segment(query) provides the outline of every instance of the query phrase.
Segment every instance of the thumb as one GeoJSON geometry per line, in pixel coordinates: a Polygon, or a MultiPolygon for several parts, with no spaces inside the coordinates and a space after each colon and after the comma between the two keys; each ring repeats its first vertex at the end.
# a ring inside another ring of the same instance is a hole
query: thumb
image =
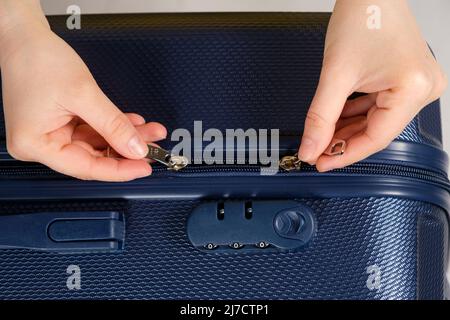
{"type": "Polygon", "coordinates": [[[101,92],[98,96],[92,99],[86,104],[77,108],[74,112],[102,136],[112,148],[123,156],[130,159],[140,159],[146,156],[148,149],[147,145],[127,116],[123,113],[101,92]]]}
{"type": "Polygon", "coordinates": [[[302,139],[298,154],[300,160],[314,164],[318,158],[325,150],[331,141],[335,131],[335,127],[336,123],[339,118],[345,103],[352,90],[353,84],[351,80],[343,76],[343,73],[330,70],[323,66],[317,89],[306,117],[302,139]]]}

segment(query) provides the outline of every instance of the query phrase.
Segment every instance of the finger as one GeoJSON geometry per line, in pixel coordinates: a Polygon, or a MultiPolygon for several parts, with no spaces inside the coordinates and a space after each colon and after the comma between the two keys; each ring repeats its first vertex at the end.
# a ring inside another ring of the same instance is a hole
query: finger
{"type": "Polygon", "coordinates": [[[125,114],[133,125],[136,126],[142,125],[146,123],[145,119],[141,115],[134,113],[125,113],[125,114]]]}
{"type": "Polygon", "coordinates": [[[336,132],[345,127],[356,122],[366,121],[367,118],[368,117],[360,115],[362,116],[357,116],[346,118],[340,118],[336,124],[336,132]]]}
{"type": "MultiPolygon", "coordinates": [[[[366,117],[360,116],[350,118],[345,118],[338,121],[336,132],[332,138],[335,139],[347,141],[351,137],[359,133],[366,128],[367,124],[366,117]]],[[[319,158],[319,160],[324,161],[323,159],[330,157],[324,153],[319,158]]],[[[317,165],[317,163],[313,163],[313,165],[317,165]]]]}
{"type": "Polygon", "coordinates": [[[88,152],[93,156],[98,157],[104,156],[103,152],[95,149],[88,143],[84,141],[75,140],[71,143],[81,147],[88,152]]]}
{"type": "MultiPolygon", "coordinates": [[[[97,132],[82,119],[77,117],[78,120],[75,122],[78,124],[73,132],[73,139],[78,140],[89,141],[90,144],[96,148],[96,146],[106,146],[106,140],[97,132]]],[[[140,115],[136,113],[124,113],[135,127],[145,124],[145,119],[140,115]]]]}
{"type": "Polygon", "coordinates": [[[49,142],[53,141],[56,141],[56,144],[60,144],[61,145],[66,143],[70,141],[70,138],[77,127],[79,122],[79,119],[75,117],[70,120],[64,125],[63,126],[44,135],[48,144],[49,142]]]}
{"type": "MultiPolygon", "coordinates": [[[[76,140],[85,141],[92,145],[93,148],[98,149],[102,149],[107,148],[108,144],[105,139],[96,132],[93,128],[88,125],[81,125],[76,128],[71,139],[76,140]]],[[[164,126],[156,122],[151,122],[135,127],[142,138],[146,143],[154,141],[158,141],[166,138],[167,132],[164,126]]]]}
{"type": "MultiPolygon", "coordinates": [[[[99,152],[101,156],[107,157],[110,158],[115,158],[117,159],[124,158],[113,149],[111,148],[105,148],[105,149],[101,151],[96,151],[99,152]]],[[[147,157],[143,159],[143,160],[149,163],[153,163],[157,161],[147,157]]],[[[149,143],[154,146],[159,147],[159,146],[153,143],[149,143]]]]}
{"type": "MultiPolygon", "coordinates": [[[[132,124],[136,126],[141,125],[145,123],[145,119],[140,115],[136,113],[126,113],[124,114],[128,117],[132,124]]],[[[84,120],[78,117],[78,125],[87,124],[84,120]]]]}
{"type": "MultiPolygon", "coordinates": [[[[83,120],[78,120],[79,125],[75,127],[72,137],[73,140],[87,141],[95,148],[105,148],[107,144],[105,139],[83,120]]],[[[145,124],[145,119],[138,114],[134,113],[125,113],[125,114],[133,125],[137,126],[145,124]]]]}
{"type": "Polygon", "coordinates": [[[143,125],[137,127],[137,129],[140,134],[146,143],[158,141],[165,139],[167,136],[167,131],[165,127],[161,124],[157,122],[150,122],[143,125]]]}
{"type": "Polygon", "coordinates": [[[359,118],[353,120],[353,122],[349,123],[345,126],[342,127],[338,130],[336,132],[333,138],[346,141],[355,135],[366,129],[367,125],[367,122],[366,117],[357,117],[359,118]]]}
{"type": "Polygon", "coordinates": [[[391,141],[395,139],[412,119],[415,113],[408,110],[410,106],[402,93],[387,91],[380,94],[376,102],[378,104],[371,108],[368,113],[367,124],[366,128],[348,139],[345,153],[340,156],[323,156],[318,159],[316,166],[319,171],[326,171],[346,166],[361,160],[385,148],[391,141]]]}
{"type": "Polygon", "coordinates": [[[73,141],[84,141],[88,143],[94,148],[97,149],[101,149],[106,148],[107,144],[106,140],[89,125],[85,124],[76,127],[73,133],[72,138],[73,141]]]}
{"type": "Polygon", "coordinates": [[[341,117],[345,118],[360,115],[366,114],[369,109],[375,104],[376,98],[378,93],[370,93],[370,94],[359,97],[354,99],[348,100],[345,104],[342,112],[341,117]]]}
{"type": "MultiPolygon", "coordinates": [[[[350,133],[346,133],[352,131],[352,128],[357,127],[361,127],[361,123],[366,123],[366,117],[364,116],[355,116],[355,117],[339,119],[336,124],[336,132],[333,137],[333,138],[346,140],[350,133]]],[[[313,161],[309,163],[312,165],[316,165],[316,161],[313,161]]],[[[324,154],[320,155],[324,157],[324,154]]]]}
{"type": "Polygon", "coordinates": [[[69,110],[76,114],[88,123],[92,127],[117,151],[124,157],[132,159],[141,159],[147,154],[148,150],[146,143],[139,134],[136,129],[126,115],[119,110],[99,89],[94,94],[90,96],[88,101],[82,101],[78,102],[74,110],[69,110]],[[82,103],[88,104],[83,105],[82,103]]]}
{"type": "Polygon", "coordinates": [[[335,125],[339,118],[345,103],[352,90],[354,84],[351,78],[347,78],[338,72],[334,71],[329,68],[323,67],[318,86],[307,115],[303,134],[298,154],[300,159],[305,162],[314,163],[319,156],[323,153],[332,139],[335,129],[335,125]]]}
{"type": "Polygon", "coordinates": [[[77,143],[70,143],[58,149],[47,150],[47,156],[38,160],[53,169],[64,174],[85,180],[118,181],[127,181],[146,176],[151,175],[151,166],[144,160],[117,159],[102,157],[97,157],[93,155],[83,146],[77,143]]]}

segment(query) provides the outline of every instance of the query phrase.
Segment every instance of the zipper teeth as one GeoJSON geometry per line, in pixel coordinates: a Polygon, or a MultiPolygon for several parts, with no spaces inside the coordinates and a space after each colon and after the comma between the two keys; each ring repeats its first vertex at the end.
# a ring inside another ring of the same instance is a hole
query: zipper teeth
{"type": "MultiPolygon", "coordinates": [[[[447,185],[448,181],[443,174],[429,170],[393,164],[388,164],[368,163],[366,164],[354,164],[344,168],[338,169],[328,172],[331,174],[355,174],[378,175],[384,175],[408,177],[429,181],[438,181],[447,185]]],[[[186,174],[227,172],[229,173],[236,172],[259,173],[262,167],[255,165],[215,165],[213,166],[201,165],[185,168],[178,173],[181,175],[186,174]]],[[[317,169],[313,166],[302,164],[302,168],[299,170],[295,170],[288,172],[281,169],[277,174],[286,176],[293,175],[300,175],[306,173],[318,173],[317,169]]],[[[156,168],[154,168],[153,172],[157,173],[166,171],[165,168],[158,168],[163,170],[155,170],[156,168]]]]}
{"type": "MultiPolygon", "coordinates": [[[[383,175],[408,177],[431,182],[437,182],[443,184],[448,188],[449,182],[447,178],[444,174],[430,170],[396,164],[362,163],[358,163],[347,167],[330,171],[329,174],[350,174],[383,175]]],[[[177,172],[168,171],[166,167],[158,164],[153,164],[153,173],[161,176],[166,174],[171,175],[180,175],[180,176],[199,173],[208,173],[212,174],[217,173],[259,173],[262,166],[245,164],[239,165],[192,165],[177,172]]],[[[0,179],[3,177],[22,177],[27,178],[31,176],[39,176],[49,178],[65,178],[65,176],[45,167],[39,166],[33,166],[25,167],[8,167],[0,168],[0,179]]],[[[302,164],[302,169],[288,172],[281,170],[276,175],[299,175],[307,173],[318,173],[315,167],[310,165],[302,164]]]]}

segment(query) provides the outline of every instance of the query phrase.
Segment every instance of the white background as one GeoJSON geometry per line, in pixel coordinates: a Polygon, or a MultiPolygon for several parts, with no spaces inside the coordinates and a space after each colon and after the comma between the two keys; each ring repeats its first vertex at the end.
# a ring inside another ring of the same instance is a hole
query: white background
{"type": "MultiPolygon", "coordinates": [[[[80,6],[82,13],[114,13],[137,12],[157,12],[220,11],[332,11],[334,0],[41,0],[44,10],[48,14],[65,14],[68,6],[74,4],[80,6]]],[[[450,78],[450,0],[409,0],[410,5],[416,17],[424,35],[445,71],[450,78]]],[[[442,98],[442,117],[444,141],[444,147],[449,154],[450,152],[450,87],[442,98]]]]}

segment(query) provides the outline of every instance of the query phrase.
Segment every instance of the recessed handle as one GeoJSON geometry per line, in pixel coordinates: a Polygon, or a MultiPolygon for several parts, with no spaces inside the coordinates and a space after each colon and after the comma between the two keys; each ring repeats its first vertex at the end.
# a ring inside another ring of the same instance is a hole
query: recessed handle
{"type": "Polygon", "coordinates": [[[115,211],[102,211],[100,212],[45,212],[9,215],[0,215],[0,249],[24,249],[63,252],[65,253],[73,251],[91,252],[98,251],[118,251],[124,249],[125,233],[125,223],[123,214],[115,211]]]}

